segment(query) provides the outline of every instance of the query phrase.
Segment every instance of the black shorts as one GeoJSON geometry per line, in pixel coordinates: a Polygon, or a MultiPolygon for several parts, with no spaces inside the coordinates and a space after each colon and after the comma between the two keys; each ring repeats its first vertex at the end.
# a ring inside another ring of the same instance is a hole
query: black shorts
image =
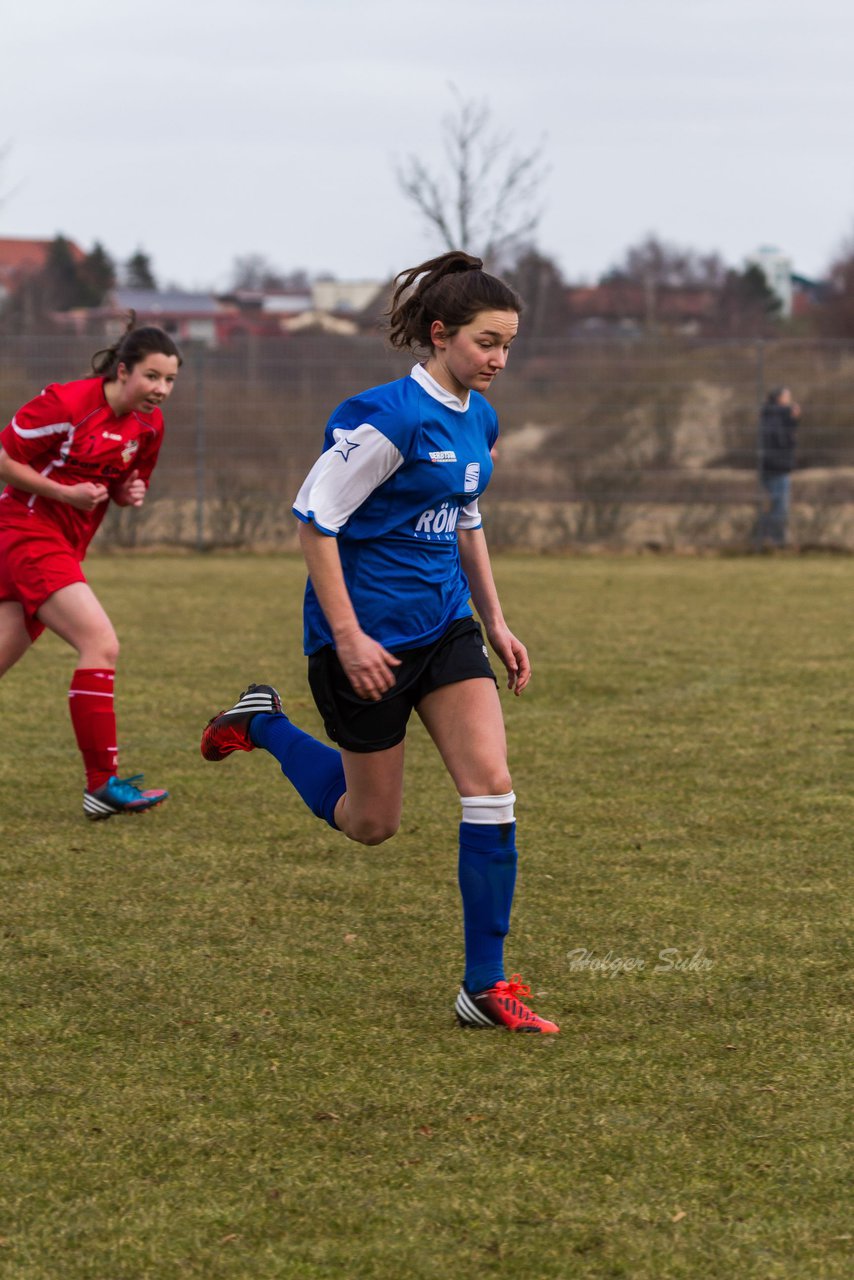
{"type": "Polygon", "coordinates": [[[394,655],[401,659],[401,665],[395,669],[396,683],[377,701],[363,699],[355,693],[332,646],[326,646],[309,656],[308,677],[312,693],[330,739],[349,752],[368,753],[389,749],[404,739],[409,718],[413,710],[427,694],[440,687],[474,678],[496,679],[490,664],[481,628],[473,617],[454,621],[438,640],[427,646],[400,651],[394,655]]]}

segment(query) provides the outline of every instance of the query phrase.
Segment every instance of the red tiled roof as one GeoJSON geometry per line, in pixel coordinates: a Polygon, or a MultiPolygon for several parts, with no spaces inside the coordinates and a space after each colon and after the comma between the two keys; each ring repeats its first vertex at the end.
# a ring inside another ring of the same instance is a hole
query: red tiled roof
{"type": "MultiPolygon", "coordinates": [[[[567,297],[574,314],[579,317],[626,318],[643,318],[649,306],[649,301],[642,287],[630,281],[614,281],[592,286],[568,287],[567,297]]],[[[660,287],[655,290],[655,312],[662,319],[677,319],[703,317],[713,308],[715,296],[713,290],[695,286],[675,287],[660,287]]]]}
{"type": "MultiPolygon", "coordinates": [[[[0,281],[10,281],[17,277],[37,272],[44,267],[53,240],[0,238],[0,281]]],[[[86,255],[73,241],[68,241],[72,257],[78,262],[82,262],[86,255]]]]}

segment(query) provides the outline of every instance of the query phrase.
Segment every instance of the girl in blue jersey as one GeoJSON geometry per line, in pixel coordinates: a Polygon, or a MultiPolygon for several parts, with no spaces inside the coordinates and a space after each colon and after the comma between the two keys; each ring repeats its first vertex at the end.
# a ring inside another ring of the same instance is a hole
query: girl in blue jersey
{"type": "Polygon", "coordinates": [[[466,967],[455,1008],[460,1025],[555,1034],[559,1027],[532,1012],[519,997],[530,994],[517,974],[507,981],[502,961],[516,876],[514,801],[501,707],[480,626],[471,613],[472,601],[491,645],[507,671],[507,688],[521,695],[532,674],[526,650],[504,621],[482,527],[478,501],[492,474],[491,452],[498,436],[497,416],[483,396],[504,366],[519,324],[521,301],[506,284],[485,272],[480,259],[452,251],[399,275],[390,311],[390,337],[394,347],[427,352],[407,377],[359,394],[337,407],[326,428],[323,451],[299,491],[294,507],[308,574],[303,627],[312,693],[336,751],[297,728],[284,714],[275,688],[252,684],[233,707],[213,717],[202,735],[202,755],[210,761],[260,746],[269,751],[312,811],[352,839],[373,846],[394,835],[401,820],[406,724],[414,709],[425,724],[460,795],[459,880],[463,903],[466,967]]]}

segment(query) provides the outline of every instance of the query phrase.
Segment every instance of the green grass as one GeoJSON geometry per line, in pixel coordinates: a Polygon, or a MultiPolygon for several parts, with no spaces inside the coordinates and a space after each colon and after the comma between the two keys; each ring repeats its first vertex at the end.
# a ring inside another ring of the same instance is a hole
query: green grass
{"type": "Polygon", "coordinates": [[[118,705],[123,767],[173,791],[169,804],[146,817],[91,824],[82,819],[80,770],[64,700],[73,655],[48,636],[2,681],[0,1074],[5,1106],[0,1143],[0,1272],[14,1280],[277,1280],[290,1277],[749,1278],[848,1276],[851,1267],[845,1160],[846,881],[852,846],[852,562],[839,559],[500,559],[496,566],[511,623],[531,647],[536,677],[524,699],[506,699],[522,859],[509,959],[540,991],[535,1007],[563,1024],[554,1040],[457,1031],[450,1012],[462,964],[456,870],[457,800],[420,725],[411,729],[404,827],[392,843],[371,850],[350,844],[310,816],[263,753],[207,766],[197,753],[201,725],[252,678],[276,682],[294,719],[317,728],[300,653],[301,567],[294,558],[92,558],[89,572],[123,639],[118,705]],[[687,967],[660,973],[662,949],[687,967]]]}

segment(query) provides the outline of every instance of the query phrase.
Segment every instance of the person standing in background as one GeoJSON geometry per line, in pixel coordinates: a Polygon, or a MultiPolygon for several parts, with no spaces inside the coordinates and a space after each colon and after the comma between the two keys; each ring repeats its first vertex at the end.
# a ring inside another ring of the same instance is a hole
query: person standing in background
{"type": "Polygon", "coordinates": [[[755,542],[760,549],[767,543],[774,547],[786,546],[790,503],[790,481],[795,457],[797,430],[801,412],[788,387],[782,386],[769,391],[761,412],[759,428],[759,476],[761,485],[768,497],[768,506],[760,514],[756,529],[755,542]]]}

